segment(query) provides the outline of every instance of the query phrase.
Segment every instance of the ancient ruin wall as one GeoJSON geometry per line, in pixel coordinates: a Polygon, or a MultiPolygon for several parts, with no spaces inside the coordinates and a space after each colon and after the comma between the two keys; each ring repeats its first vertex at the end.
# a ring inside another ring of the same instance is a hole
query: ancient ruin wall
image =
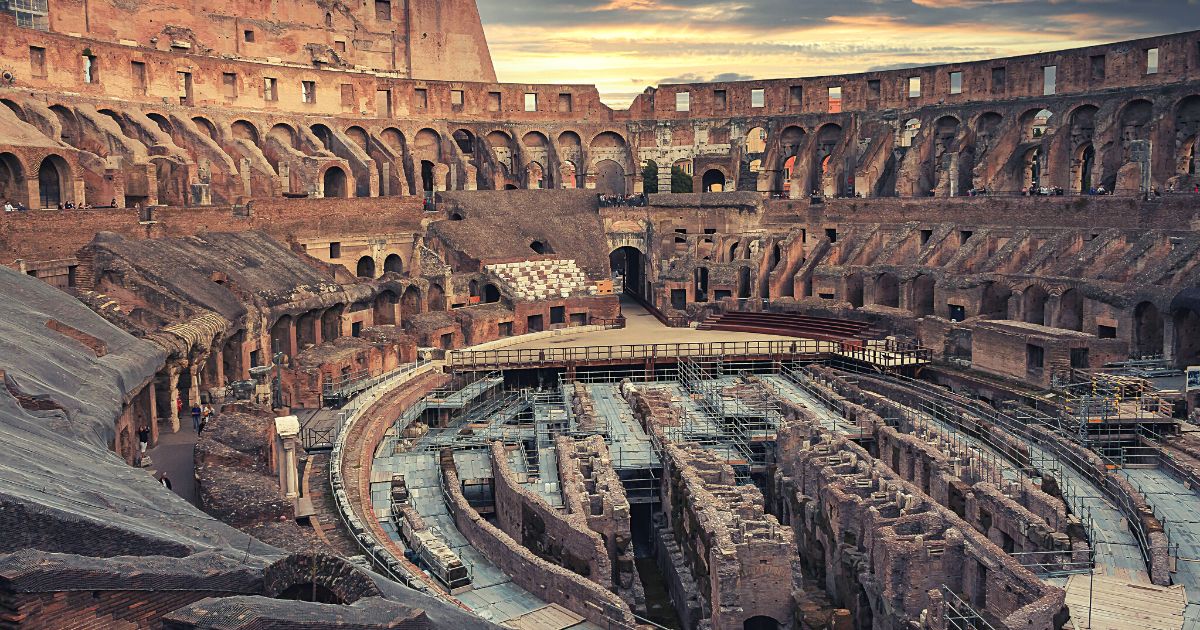
{"type": "Polygon", "coordinates": [[[447,449],[441,454],[442,485],[447,497],[448,508],[460,533],[493,564],[520,585],[542,600],[558,604],[605,628],[631,628],[636,625],[627,605],[613,593],[571,571],[543,560],[499,528],[488,522],[471,506],[463,494],[451,451],[447,449]]]}
{"type": "Polygon", "coordinates": [[[490,447],[496,516],[501,530],[541,558],[591,580],[606,590],[613,588],[613,570],[605,542],[598,533],[589,528],[586,516],[578,512],[561,512],[528,489],[520,482],[508,459],[508,451],[501,442],[494,442],[490,447]]]}

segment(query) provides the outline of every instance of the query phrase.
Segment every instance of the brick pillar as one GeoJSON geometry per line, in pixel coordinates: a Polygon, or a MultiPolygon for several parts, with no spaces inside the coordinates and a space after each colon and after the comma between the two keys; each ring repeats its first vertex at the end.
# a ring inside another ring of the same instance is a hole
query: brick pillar
{"type": "Polygon", "coordinates": [[[1176,333],[1174,321],[1174,317],[1168,312],[1163,318],[1163,344],[1162,353],[1165,360],[1169,362],[1173,362],[1175,358],[1175,345],[1176,333]]]}
{"type": "Polygon", "coordinates": [[[323,341],[323,333],[322,329],[323,317],[324,312],[322,311],[313,318],[313,333],[312,337],[314,346],[320,345],[323,341]]]}
{"type": "Polygon", "coordinates": [[[1061,295],[1055,294],[1051,294],[1047,299],[1044,311],[1044,319],[1042,324],[1053,327],[1057,325],[1061,308],[1061,295]]]}
{"type": "Polygon", "coordinates": [[[214,351],[213,358],[215,365],[214,374],[216,382],[212,385],[216,387],[222,387],[225,385],[224,362],[224,348],[222,347],[214,351]]]}
{"type": "Polygon", "coordinates": [[[200,404],[200,366],[194,364],[189,367],[189,375],[191,383],[189,391],[189,399],[186,404],[190,407],[200,404]]]}
{"type": "Polygon", "coordinates": [[[294,317],[289,319],[287,327],[285,342],[284,346],[281,350],[287,354],[289,358],[294,359],[298,353],[297,328],[297,321],[294,317]]]}
{"type": "Polygon", "coordinates": [[[658,167],[658,179],[659,193],[668,194],[672,192],[672,165],[669,163],[665,165],[660,164],[658,167]]]}

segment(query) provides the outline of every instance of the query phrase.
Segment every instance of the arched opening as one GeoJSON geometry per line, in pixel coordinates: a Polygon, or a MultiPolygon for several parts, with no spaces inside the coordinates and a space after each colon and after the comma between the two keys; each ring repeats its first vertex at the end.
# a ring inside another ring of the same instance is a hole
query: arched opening
{"type": "Polygon", "coordinates": [[[708,302],[709,271],[707,267],[696,267],[693,272],[694,278],[694,294],[696,302],[708,302]]]}
{"type": "Polygon", "coordinates": [[[622,195],[626,194],[625,173],[624,168],[614,160],[603,160],[596,164],[596,188],[597,194],[622,195]]]}
{"type": "Polygon", "coordinates": [[[396,318],[397,307],[399,300],[398,296],[392,290],[384,290],[376,298],[374,305],[374,325],[394,325],[397,323],[396,318]]]}
{"type": "Polygon", "coordinates": [[[760,127],[754,127],[746,134],[746,149],[747,153],[752,155],[765,153],[766,145],[767,133],[765,129],[760,127]]]}
{"type": "Polygon", "coordinates": [[[1191,95],[1181,100],[1176,109],[1175,118],[1175,137],[1178,148],[1178,162],[1177,171],[1179,175],[1196,176],[1200,170],[1200,152],[1196,149],[1200,141],[1200,95],[1191,95]]]}
{"type": "Polygon", "coordinates": [[[453,138],[457,147],[462,154],[469,156],[474,155],[475,145],[475,137],[470,131],[463,129],[453,132],[453,138]]]}
{"type": "Polygon", "coordinates": [[[717,169],[710,169],[703,174],[702,179],[702,188],[703,192],[722,192],[725,190],[726,180],[725,174],[721,171],[717,169]]]}
{"type": "Polygon", "coordinates": [[[1031,285],[1023,292],[1023,322],[1042,325],[1046,325],[1045,317],[1046,313],[1045,307],[1048,297],[1048,293],[1039,285],[1031,285]]]}
{"type": "Polygon", "coordinates": [[[406,321],[410,317],[422,312],[422,298],[420,290],[417,287],[410,285],[404,291],[401,298],[401,311],[402,321],[406,321]]]}
{"type": "Polygon", "coordinates": [[[431,193],[435,190],[434,163],[427,160],[421,160],[421,189],[427,193],[431,193]]]}
{"type": "Polygon", "coordinates": [[[1087,193],[1092,190],[1092,173],[1095,162],[1095,150],[1093,145],[1090,143],[1081,147],[1081,153],[1078,159],[1078,187],[1077,192],[1087,193]]]}
{"type": "Polygon", "coordinates": [[[403,260],[398,254],[390,254],[385,258],[384,265],[384,273],[391,273],[402,274],[404,269],[403,260]]]}
{"type": "Polygon", "coordinates": [[[214,124],[204,117],[197,116],[192,118],[192,122],[195,124],[199,131],[205,134],[212,140],[219,143],[219,138],[217,130],[214,124]]]}
{"type": "Polygon", "coordinates": [[[743,630],[779,630],[780,626],[778,621],[773,618],[768,616],[758,615],[745,620],[743,624],[743,630]]]}
{"type": "Polygon", "coordinates": [[[530,162],[526,168],[526,175],[527,187],[530,189],[545,189],[545,172],[541,164],[537,162],[530,162]]]}
{"type": "Polygon", "coordinates": [[[1047,109],[1041,109],[1029,117],[1024,114],[1022,118],[1025,122],[1024,128],[1026,141],[1040,141],[1047,134],[1050,122],[1053,116],[1053,112],[1047,109]]]}
{"type": "Polygon", "coordinates": [[[270,340],[272,353],[278,352],[291,353],[291,339],[293,322],[293,318],[289,315],[284,315],[279,318],[270,330],[270,340]]]}
{"type": "Polygon", "coordinates": [[[854,273],[847,277],[846,282],[846,295],[845,300],[851,304],[854,308],[861,308],[864,304],[864,281],[861,273],[854,273]]]}
{"type": "Polygon", "coordinates": [[[1162,315],[1157,307],[1152,302],[1140,302],[1133,310],[1133,329],[1131,353],[1132,358],[1145,358],[1161,356],[1164,349],[1164,323],[1162,315]]]}
{"type": "Polygon", "coordinates": [[[1183,368],[1200,364],[1200,314],[1189,308],[1180,308],[1175,311],[1173,317],[1174,324],[1175,354],[1175,363],[1177,367],[1183,368]]]}
{"type": "Polygon", "coordinates": [[[913,312],[918,317],[933,315],[935,306],[935,282],[933,276],[923,274],[916,277],[913,282],[913,312]]]}
{"type": "Polygon", "coordinates": [[[660,192],[661,186],[659,179],[659,168],[657,163],[653,160],[645,160],[642,164],[643,190],[644,194],[655,194],[660,192]]]}
{"type": "Polygon", "coordinates": [[[243,120],[239,120],[232,123],[230,129],[232,136],[236,139],[241,139],[246,140],[255,145],[259,145],[259,133],[256,127],[250,122],[243,120]]]}
{"type": "Polygon", "coordinates": [[[275,599],[300,601],[327,604],[344,605],[346,602],[330,589],[324,585],[308,582],[295,584],[282,591],[275,599]]]}
{"type": "Polygon", "coordinates": [[[332,166],[327,168],[323,176],[323,195],[327,198],[343,198],[347,196],[347,177],[345,171],[337,166],[332,166]]]}
{"type": "Polygon", "coordinates": [[[13,153],[0,153],[0,201],[9,201],[28,205],[24,170],[18,158],[13,153]]]}
{"type": "Polygon", "coordinates": [[[554,250],[548,242],[539,240],[535,240],[530,243],[530,249],[540,255],[553,254],[554,250]]]}
{"type": "Polygon", "coordinates": [[[324,341],[330,341],[342,337],[342,318],[345,308],[341,303],[326,310],[322,315],[321,319],[322,337],[324,341]]]}
{"type": "Polygon", "coordinates": [[[875,303],[876,305],[899,308],[900,287],[899,278],[893,274],[885,272],[877,277],[875,288],[875,303]]]}
{"type": "Polygon", "coordinates": [[[363,278],[374,278],[376,265],[373,257],[369,256],[363,256],[358,261],[356,269],[356,276],[363,278]]]}
{"type": "Polygon", "coordinates": [[[332,142],[333,138],[332,133],[326,125],[322,124],[315,124],[310,126],[310,130],[318,139],[326,151],[333,152],[333,146],[332,142]]]}
{"type": "Polygon", "coordinates": [[[498,287],[491,283],[486,283],[483,288],[483,292],[482,301],[485,303],[496,303],[500,301],[500,293],[498,287]]]}
{"type": "Polygon", "coordinates": [[[72,200],[70,193],[70,184],[68,176],[69,169],[64,159],[56,155],[50,155],[43,159],[38,169],[39,199],[41,208],[55,208],[61,203],[72,200]]]}
{"type": "Polygon", "coordinates": [[[562,179],[562,188],[567,189],[573,189],[577,188],[577,169],[574,163],[568,160],[563,162],[560,167],[560,171],[562,179]]]}
{"type": "Polygon", "coordinates": [[[448,220],[453,221],[461,221],[466,218],[459,212],[455,211],[449,214],[448,220]]]}
{"type": "Polygon", "coordinates": [[[351,126],[345,130],[345,136],[351,139],[358,147],[364,151],[370,151],[368,133],[362,127],[356,126],[351,126]]]}
{"type": "Polygon", "coordinates": [[[826,196],[832,197],[841,194],[843,183],[839,175],[839,169],[834,154],[842,139],[843,130],[839,125],[830,123],[821,127],[817,134],[815,142],[815,152],[813,161],[815,169],[812,179],[813,187],[826,196]]]}
{"type": "Polygon", "coordinates": [[[1011,296],[1011,288],[990,281],[985,286],[982,293],[980,311],[979,316],[989,319],[1008,319],[1008,303],[1011,296]]]}
{"type": "Polygon", "coordinates": [[[620,290],[645,297],[645,289],[643,281],[644,273],[643,257],[641,251],[634,247],[624,246],[610,252],[610,265],[616,280],[620,281],[620,290]]]}
{"type": "Polygon", "coordinates": [[[445,292],[442,286],[436,283],[431,283],[428,294],[428,310],[432,312],[446,310],[446,297],[445,292]]]}
{"type": "Polygon", "coordinates": [[[1067,329],[1078,331],[1082,331],[1083,327],[1083,300],[1081,292],[1075,289],[1069,289],[1062,294],[1059,301],[1059,309],[1057,327],[1067,329]]]}
{"type": "Polygon", "coordinates": [[[1031,190],[1041,187],[1042,163],[1042,152],[1040,146],[1031,149],[1027,152],[1023,161],[1022,187],[1028,186],[1031,190]]]}

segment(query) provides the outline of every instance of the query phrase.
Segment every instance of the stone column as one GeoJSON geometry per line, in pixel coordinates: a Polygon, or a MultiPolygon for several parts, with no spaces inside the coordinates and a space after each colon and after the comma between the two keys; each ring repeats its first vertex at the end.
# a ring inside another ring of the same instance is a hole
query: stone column
{"type": "Polygon", "coordinates": [[[1169,312],[1163,316],[1163,344],[1162,353],[1165,360],[1172,363],[1175,359],[1175,346],[1176,332],[1175,327],[1174,318],[1169,312]]]}
{"type": "Polygon", "coordinates": [[[1042,323],[1046,326],[1056,327],[1058,321],[1061,308],[1061,294],[1051,294],[1047,299],[1044,311],[1044,318],[1042,323]]]}
{"type": "Polygon", "coordinates": [[[287,357],[294,359],[298,352],[297,329],[297,319],[294,317],[289,320],[286,333],[285,346],[282,350],[289,356],[287,357]]]}
{"type": "Polygon", "coordinates": [[[658,170],[658,192],[664,194],[668,194],[672,193],[672,165],[668,163],[664,165],[659,163],[658,170]]]}
{"type": "Polygon", "coordinates": [[[275,427],[276,439],[275,443],[276,463],[281,492],[285,494],[285,498],[294,499],[299,496],[298,488],[299,484],[298,478],[296,448],[300,428],[297,415],[279,417],[275,418],[275,427]]]}
{"type": "Polygon", "coordinates": [[[189,373],[191,385],[189,391],[189,399],[186,404],[190,407],[200,404],[200,380],[199,375],[200,367],[194,364],[189,367],[189,373]]]}
{"type": "Polygon", "coordinates": [[[169,398],[170,402],[169,416],[172,433],[178,432],[180,428],[179,407],[179,393],[178,388],[179,368],[175,366],[168,367],[169,398]]]}

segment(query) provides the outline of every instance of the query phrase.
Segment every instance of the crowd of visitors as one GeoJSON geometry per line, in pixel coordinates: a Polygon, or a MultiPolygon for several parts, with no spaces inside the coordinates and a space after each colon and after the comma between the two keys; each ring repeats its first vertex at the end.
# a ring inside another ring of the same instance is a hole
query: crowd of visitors
{"type": "Polygon", "coordinates": [[[643,207],[647,205],[647,196],[644,194],[628,195],[602,194],[598,196],[600,207],[643,207]]]}

